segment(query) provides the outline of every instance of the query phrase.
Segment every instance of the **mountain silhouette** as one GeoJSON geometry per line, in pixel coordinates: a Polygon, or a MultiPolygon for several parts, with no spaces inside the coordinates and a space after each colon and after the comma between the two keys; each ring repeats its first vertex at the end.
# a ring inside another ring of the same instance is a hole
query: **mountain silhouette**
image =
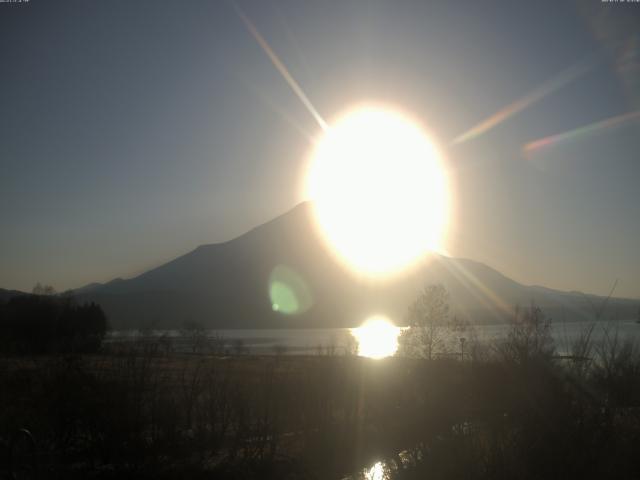
{"type": "Polygon", "coordinates": [[[7,302],[10,298],[21,295],[23,295],[26,293],[16,290],[11,290],[1,289],[0,287],[0,303],[7,302]]]}
{"type": "MultiPolygon", "coordinates": [[[[210,328],[287,328],[352,327],[361,323],[372,314],[386,314],[397,324],[404,324],[407,307],[425,285],[441,283],[449,290],[454,313],[477,323],[503,322],[512,314],[516,305],[527,306],[533,301],[556,320],[577,320],[592,319],[605,300],[601,297],[519,284],[486,265],[471,260],[432,255],[406,274],[383,282],[375,282],[358,277],[337,261],[315,228],[310,203],[303,203],[286,213],[228,242],[201,246],[182,256],[131,279],[116,279],[105,284],[91,284],[75,291],[80,300],[94,301],[103,306],[114,328],[123,329],[150,326],[157,328],[177,328],[185,322],[198,322],[210,328]],[[292,305],[280,305],[281,300],[292,305]]],[[[624,299],[610,299],[607,310],[609,317],[634,318],[639,301],[624,299]]]]}

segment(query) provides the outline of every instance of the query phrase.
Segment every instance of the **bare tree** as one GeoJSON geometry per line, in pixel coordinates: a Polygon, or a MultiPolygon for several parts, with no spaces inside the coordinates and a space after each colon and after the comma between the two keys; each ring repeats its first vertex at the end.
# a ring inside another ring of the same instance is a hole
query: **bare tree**
{"type": "Polygon", "coordinates": [[[43,285],[39,282],[32,288],[32,293],[36,295],[45,295],[49,296],[54,295],[57,293],[54,287],[50,285],[43,285]]]}
{"type": "Polygon", "coordinates": [[[550,359],[555,351],[555,343],[551,333],[551,321],[540,308],[533,304],[528,308],[523,310],[516,308],[506,339],[498,343],[497,350],[503,359],[518,364],[525,364],[533,361],[550,359]]]}
{"type": "Polygon", "coordinates": [[[450,312],[449,301],[449,295],[443,285],[430,285],[425,287],[416,299],[410,306],[408,312],[409,327],[402,332],[399,339],[400,353],[409,356],[432,359],[435,354],[444,347],[445,340],[445,329],[448,325],[450,312]]]}
{"type": "Polygon", "coordinates": [[[191,349],[192,353],[196,354],[204,351],[207,344],[207,333],[204,325],[199,322],[191,320],[186,320],[183,324],[181,330],[181,334],[191,349]]]}

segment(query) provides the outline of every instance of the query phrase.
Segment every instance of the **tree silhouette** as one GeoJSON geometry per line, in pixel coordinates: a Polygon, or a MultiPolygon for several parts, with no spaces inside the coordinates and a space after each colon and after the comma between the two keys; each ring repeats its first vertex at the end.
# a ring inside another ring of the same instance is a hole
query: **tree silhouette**
{"type": "Polygon", "coordinates": [[[435,353],[444,347],[444,329],[448,325],[450,312],[448,291],[441,285],[429,285],[424,288],[414,302],[409,306],[408,315],[409,327],[402,332],[399,339],[399,348],[402,355],[432,359],[435,353]]]}
{"type": "Polygon", "coordinates": [[[33,287],[32,292],[35,295],[42,295],[51,296],[56,294],[57,293],[54,287],[50,285],[43,285],[39,282],[37,282],[37,284],[33,287]]]}
{"type": "MultiPolygon", "coordinates": [[[[88,352],[93,352],[99,349],[108,328],[107,318],[99,305],[92,303],[78,305],[73,298],[68,296],[38,295],[17,295],[0,307],[0,349],[20,353],[88,352]]],[[[46,291],[45,287],[41,287],[38,291],[46,291]]]]}
{"type": "Polygon", "coordinates": [[[517,307],[509,325],[509,330],[505,339],[498,346],[498,353],[507,361],[522,365],[537,361],[549,359],[555,353],[555,343],[551,331],[551,319],[547,317],[541,309],[532,303],[529,308],[522,310],[517,307]]]}

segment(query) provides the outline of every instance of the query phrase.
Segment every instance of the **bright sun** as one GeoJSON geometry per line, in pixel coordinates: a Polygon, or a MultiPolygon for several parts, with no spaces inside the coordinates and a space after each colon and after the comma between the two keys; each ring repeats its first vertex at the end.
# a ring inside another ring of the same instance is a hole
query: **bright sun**
{"type": "Polygon", "coordinates": [[[307,178],[306,192],[313,202],[316,220],[322,232],[340,259],[361,274],[377,276],[397,272],[429,252],[438,250],[448,217],[448,194],[447,181],[439,153],[430,139],[417,125],[398,113],[386,110],[366,107],[350,112],[328,127],[313,154],[307,178]]]}

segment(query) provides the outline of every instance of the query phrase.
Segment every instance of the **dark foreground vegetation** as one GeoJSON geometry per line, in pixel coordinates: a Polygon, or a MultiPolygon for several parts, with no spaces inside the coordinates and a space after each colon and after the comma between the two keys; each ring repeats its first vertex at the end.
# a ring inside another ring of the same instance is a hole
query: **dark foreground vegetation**
{"type": "Polygon", "coordinates": [[[40,294],[39,290],[52,287],[42,287],[38,284],[34,290],[39,293],[15,296],[4,303],[0,302],[0,352],[18,354],[69,353],[91,353],[99,350],[107,330],[107,319],[100,306],[93,303],[78,304],[72,295],[54,295],[53,291],[40,294]]]}
{"type": "Polygon", "coordinates": [[[549,330],[549,323],[540,310],[533,307],[514,318],[508,337],[490,345],[475,342],[470,334],[463,355],[444,355],[442,330],[416,319],[403,347],[406,356],[373,361],[350,355],[294,356],[265,356],[173,353],[148,340],[103,346],[101,352],[29,355],[5,354],[0,360],[0,478],[11,478],[11,470],[21,478],[262,479],[325,479],[362,478],[365,469],[380,460],[388,479],[563,479],[640,478],[640,352],[634,343],[622,340],[613,328],[595,345],[589,330],[573,345],[571,355],[557,356],[549,330]]]}

